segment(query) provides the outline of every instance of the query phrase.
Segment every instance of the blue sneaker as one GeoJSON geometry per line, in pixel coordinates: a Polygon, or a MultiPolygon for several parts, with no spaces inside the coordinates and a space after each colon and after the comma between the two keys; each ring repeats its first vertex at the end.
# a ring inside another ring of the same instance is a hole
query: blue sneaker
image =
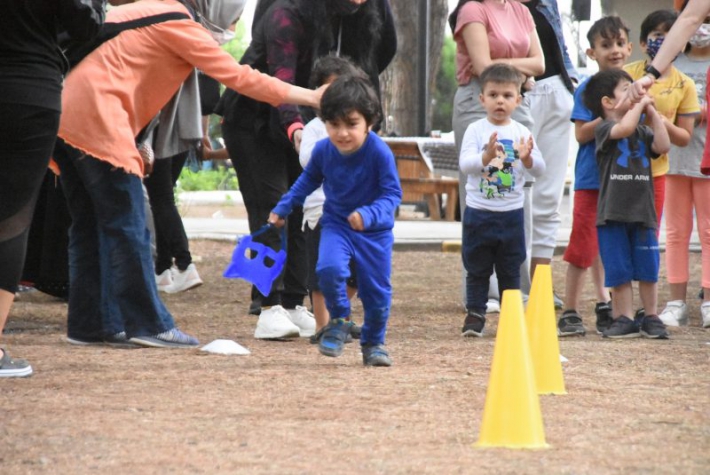
{"type": "Polygon", "coordinates": [[[198,346],[199,342],[197,339],[182,332],[176,328],[151,336],[138,336],[130,338],[128,341],[143,346],[161,348],[192,348],[198,346]]]}
{"type": "Polygon", "coordinates": [[[343,318],[333,318],[325,328],[319,342],[319,350],[321,354],[331,357],[337,357],[342,354],[344,345],[350,335],[351,323],[343,318]]]}

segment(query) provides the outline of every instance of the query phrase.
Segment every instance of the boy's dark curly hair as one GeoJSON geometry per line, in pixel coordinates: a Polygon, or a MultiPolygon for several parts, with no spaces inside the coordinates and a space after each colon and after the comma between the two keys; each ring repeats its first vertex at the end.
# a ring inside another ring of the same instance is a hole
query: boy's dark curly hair
{"type": "Polygon", "coordinates": [[[657,29],[666,32],[668,32],[675,22],[678,16],[673,10],[657,10],[647,15],[641,24],[640,35],[640,42],[646,43],[648,35],[654,30],[657,29]]]}
{"type": "Polygon", "coordinates": [[[374,124],[380,117],[380,105],[378,97],[369,80],[361,76],[342,75],[332,82],[323,95],[321,102],[320,116],[323,121],[333,121],[346,119],[352,111],[357,111],[363,115],[368,126],[374,124]]]}
{"type": "Polygon", "coordinates": [[[591,48],[595,48],[595,42],[600,38],[610,40],[614,40],[620,37],[623,30],[626,34],[628,40],[629,39],[630,29],[619,16],[605,16],[596,21],[589,30],[587,34],[588,41],[591,48]]]}
{"type": "Polygon", "coordinates": [[[633,80],[627,72],[621,69],[612,68],[612,69],[601,71],[592,76],[588,82],[583,95],[584,105],[592,112],[595,117],[600,117],[604,118],[604,111],[601,103],[603,97],[614,97],[614,90],[622,80],[633,84],[633,80]]]}
{"type": "Polygon", "coordinates": [[[326,83],[331,77],[338,77],[344,75],[359,76],[364,78],[368,78],[365,72],[353,63],[348,57],[338,56],[332,53],[316,60],[309,79],[309,86],[314,89],[319,87],[326,83]]]}

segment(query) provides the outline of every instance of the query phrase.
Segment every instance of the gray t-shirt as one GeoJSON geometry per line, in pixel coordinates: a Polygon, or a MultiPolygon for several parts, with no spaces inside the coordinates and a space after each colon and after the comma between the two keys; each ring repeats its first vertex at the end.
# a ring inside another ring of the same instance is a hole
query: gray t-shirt
{"type": "Polygon", "coordinates": [[[659,158],[651,149],[653,141],[653,131],[645,125],[639,125],[634,134],[618,141],[609,137],[612,128],[617,122],[604,120],[595,128],[596,156],[600,179],[600,186],[597,213],[597,226],[605,225],[608,221],[640,224],[645,227],[657,229],[657,220],[654,203],[654,190],[651,169],[651,158],[659,158]]]}
{"type": "MultiPolygon", "coordinates": [[[[700,171],[700,165],[703,155],[707,124],[703,122],[695,127],[689,145],[685,147],[679,147],[672,145],[669,154],[669,175],[680,175],[708,179],[710,176],[703,175],[700,171]]],[[[680,54],[674,63],[675,67],[695,81],[699,102],[703,108],[706,89],[706,77],[707,71],[710,66],[710,59],[698,60],[689,58],[684,54],[680,54]]]]}

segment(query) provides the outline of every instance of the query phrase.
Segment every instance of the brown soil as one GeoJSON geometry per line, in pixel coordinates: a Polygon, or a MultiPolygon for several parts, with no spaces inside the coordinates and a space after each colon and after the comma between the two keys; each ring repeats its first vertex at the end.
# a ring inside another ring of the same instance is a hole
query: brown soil
{"type": "MultiPolygon", "coordinates": [[[[308,341],[275,342],[257,341],[252,337],[256,319],[247,315],[248,284],[220,277],[232,251],[232,244],[199,240],[191,243],[205,286],[165,298],[180,327],[207,343],[218,338],[234,339],[253,352],[246,357],[206,355],[196,350],[73,348],[62,340],[66,330],[66,305],[36,292],[22,295],[12,311],[4,341],[15,355],[29,358],[36,372],[32,378],[0,381],[0,474],[36,473],[78,474],[89,473],[430,473],[581,474],[636,473],[704,474],[710,471],[710,330],[701,329],[697,299],[691,298],[691,326],[672,330],[670,341],[631,340],[606,342],[592,332],[584,338],[561,339],[567,396],[540,396],[548,450],[474,449],[481,422],[498,318],[490,318],[485,339],[463,339],[459,334],[463,316],[460,291],[460,256],[436,252],[396,252],[394,256],[394,297],[387,344],[396,365],[390,368],[363,368],[357,344],[348,345],[342,358],[324,358],[308,341]]],[[[556,287],[562,291],[564,267],[557,259],[553,268],[556,287]]],[[[593,330],[593,301],[587,297],[584,320],[588,329],[593,330]]],[[[693,276],[699,276],[699,254],[692,255],[693,276]]],[[[664,303],[668,293],[663,285],[659,301],[664,303]]],[[[691,294],[698,292],[697,280],[690,283],[691,294]]],[[[356,318],[363,314],[358,304],[356,318]]]]}

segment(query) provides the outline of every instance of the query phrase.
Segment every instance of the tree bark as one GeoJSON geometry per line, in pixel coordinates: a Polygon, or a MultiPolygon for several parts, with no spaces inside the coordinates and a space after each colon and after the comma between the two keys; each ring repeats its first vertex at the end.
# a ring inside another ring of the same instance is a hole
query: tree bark
{"type": "Polygon", "coordinates": [[[428,103],[425,111],[421,111],[420,96],[428,92],[418,90],[418,62],[420,57],[418,47],[420,35],[425,34],[419,31],[419,2],[429,1],[429,42],[427,46],[429,63],[428,72],[429,81],[428,85],[429,89],[428,95],[430,98],[435,87],[436,75],[439,68],[448,12],[448,0],[390,0],[397,29],[398,51],[392,63],[381,76],[382,98],[385,121],[383,132],[389,135],[412,136],[419,134],[419,114],[425,114],[427,131],[431,129],[431,102],[428,103]]]}

